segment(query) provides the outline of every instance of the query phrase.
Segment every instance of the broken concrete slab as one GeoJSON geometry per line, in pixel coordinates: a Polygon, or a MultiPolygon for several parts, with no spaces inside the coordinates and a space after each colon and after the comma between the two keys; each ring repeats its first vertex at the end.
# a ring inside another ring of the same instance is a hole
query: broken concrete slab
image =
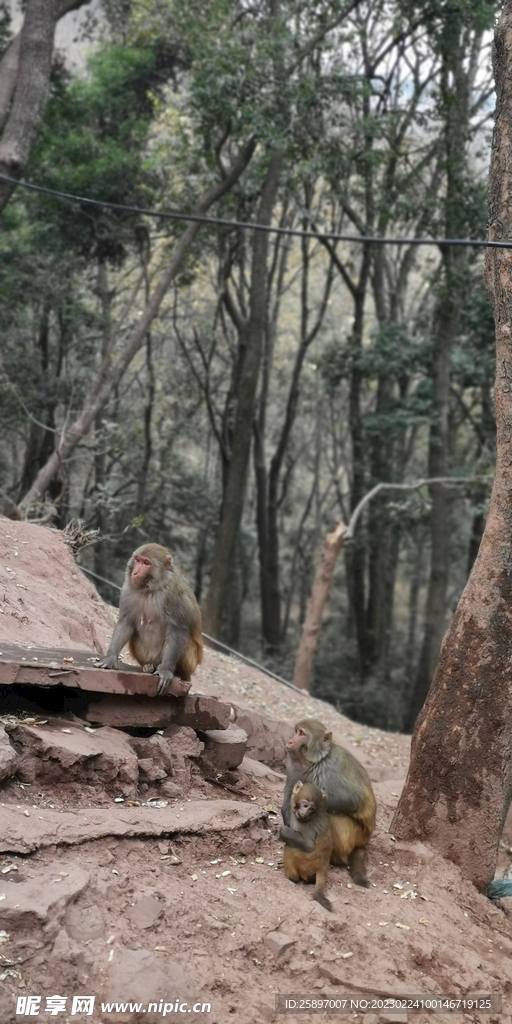
{"type": "Polygon", "coordinates": [[[11,739],[19,751],[18,772],[23,782],[49,784],[77,782],[88,785],[96,785],[127,796],[135,793],[138,780],[137,757],[130,744],[129,738],[117,730],[104,728],[89,732],[80,724],[62,719],[49,718],[44,725],[29,725],[22,723],[6,726],[11,739]]]}
{"type": "Polygon", "coordinates": [[[247,750],[247,755],[255,760],[272,765],[281,766],[284,761],[286,744],[293,734],[293,726],[288,722],[276,720],[261,712],[248,708],[234,706],[234,724],[245,731],[248,737],[247,750]]]}
{"type": "Polygon", "coordinates": [[[41,848],[57,845],[76,845],[107,836],[115,836],[121,838],[138,836],[155,837],[169,835],[229,832],[263,820],[267,815],[261,808],[252,804],[229,800],[191,800],[184,803],[165,807],[124,807],[116,803],[110,808],[89,808],[73,811],[59,811],[46,808],[24,808],[10,804],[0,804],[0,852],[25,854],[41,848]]]}
{"type": "Polygon", "coordinates": [[[205,763],[216,771],[222,772],[236,768],[242,763],[247,747],[247,735],[243,729],[231,725],[225,730],[208,730],[201,734],[204,741],[205,747],[202,759],[205,763]]]}
{"type": "Polygon", "coordinates": [[[18,760],[16,752],[12,746],[4,726],[0,726],[0,782],[7,778],[16,774],[18,764],[18,760]]]}
{"type": "Polygon", "coordinates": [[[213,698],[200,694],[192,693],[182,698],[171,697],[116,696],[109,694],[97,695],[90,701],[85,717],[89,722],[119,728],[145,728],[164,729],[170,725],[179,726],[188,726],[196,730],[225,729],[229,723],[231,706],[213,698]]]}
{"type": "Polygon", "coordinates": [[[68,873],[59,873],[56,868],[43,868],[32,878],[25,877],[15,885],[4,883],[2,887],[1,919],[3,929],[15,935],[17,947],[27,945],[39,947],[44,945],[44,941],[55,937],[60,929],[68,906],[89,886],[90,876],[88,872],[78,867],[70,867],[68,873]]]}
{"type": "Polygon", "coordinates": [[[141,672],[138,666],[122,665],[118,670],[106,670],[97,668],[100,657],[97,653],[85,650],[35,647],[10,644],[0,641],[0,684],[30,685],[47,687],[62,686],[74,688],[84,691],[93,691],[118,694],[144,694],[150,696],[157,694],[158,676],[141,672]]]}

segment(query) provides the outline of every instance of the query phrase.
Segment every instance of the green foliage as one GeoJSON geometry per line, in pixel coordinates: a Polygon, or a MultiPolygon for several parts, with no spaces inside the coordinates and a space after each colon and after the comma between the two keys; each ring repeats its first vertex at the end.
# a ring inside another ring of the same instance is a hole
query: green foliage
{"type": "Polygon", "coordinates": [[[326,345],[320,359],[320,369],[327,388],[335,388],[357,368],[364,379],[371,380],[377,378],[398,380],[404,376],[408,378],[424,366],[428,341],[413,334],[403,323],[384,323],[378,328],[370,342],[364,345],[361,350],[356,346],[350,336],[342,342],[332,341],[326,345]]]}
{"type": "MultiPolygon", "coordinates": [[[[112,203],[149,206],[153,203],[158,179],[145,149],[154,112],[157,93],[162,84],[162,76],[171,70],[168,57],[159,46],[143,51],[133,48],[113,46],[99,52],[90,60],[90,78],[70,80],[61,77],[55,84],[40,139],[33,156],[32,178],[48,188],[112,203]]],[[[58,227],[65,243],[84,254],[93,254],[102,259],[120,260],[125,256],[127,240],[136,240],[142,226],[140,218],[89,205],[65,204],[50,197],[39,196],[30,202],[58,227]]]]}
{"type": "Polygon", "coordinates": [[[452,369],[454,380],[463,388],[486,387],[491,391],[494,380],[495,366],[495,351],[494,322],[492,312],[483,283],[480,279],[470,281],[461,317],[461,331],[452,353],[452,369]]]}
{"type": "Polygon", "coordinates": [[[406,20],[418,20],[429,29],[433,37],[437,42],[442,41],[446,28],[447,23],[455,23],[478,33],[490,30],[493,25],[500,6],[495,0],[401,0],[398,5],[402,15],[406,20]]]}

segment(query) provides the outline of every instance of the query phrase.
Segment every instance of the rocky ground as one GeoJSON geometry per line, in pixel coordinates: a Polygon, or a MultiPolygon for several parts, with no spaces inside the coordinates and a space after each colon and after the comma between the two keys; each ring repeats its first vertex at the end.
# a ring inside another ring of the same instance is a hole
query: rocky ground
{"type": "MultiPolygon", "coordinates": [[[[508,908],[492,904],[463,878],[456,867],[425,846],[396,842],[388,829],[407,769],[409,738],[355,725],[325,704],[287,688],[236,659],[208,651],[192,687],[231,706],[231,722],[249,734],[247,754],[237,770],[208,770],[202,742],[190,728],[151,740],[107,727],[96,728],[68,711],[63,717],[26,704],[16,713],[4,695],[0,750],[0,955],[0,1024],[32,1019],[109,1024],[185,1018],[213,1024],[320,1020],[311,1012],[276,1012],[275,994],[292,998],[355,1000],[341,1018],[373,1024],[408,1020],[423,1024],[433,1016],[375,1004],[375,999],[494,993],[503,997],[503,1012],[445,1012],[446,1020],[512,1024],[512,931],[508,908]],[[279,832],[283,749],[295,721],[306,716],[320,718],[368,768],[378,799],[378,824],[368,852],[369,891],[352,885],[347,872],[332,868],[328,884],[332,915],[312,901],[308,886],[289,883],[282,872],[279,832]],[[95,995],[93,1014],[72,1003],[73,997],[95,995]],[[101,1009],[101,1002],[140,1002],[140,1009],[101,1009]],[[210,1012],[190,1009],[197,1001],[211,1004],[210,1012]]],[[[0,640],[9,643],[105,651],[114,617],[79,570],[59,533],[0,518],[0,640]]],[[[508,825],[499,866],[507,869],[508,825]]]]}

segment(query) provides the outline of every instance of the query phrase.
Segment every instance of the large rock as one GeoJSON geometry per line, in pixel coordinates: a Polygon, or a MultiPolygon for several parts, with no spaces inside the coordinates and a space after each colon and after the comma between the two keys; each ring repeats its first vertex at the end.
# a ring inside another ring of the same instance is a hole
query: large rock
{"type": "Polygon", "coordinates": [[[108,791],[129,795],[135,792],[138,779],[137,757],[130,744],[129,739],[117,730],[105,728],[88,733],[82,725],[62,719],[49,719],[45,725],[34,726],[23,723],[7,727],[12,740],[19,751],[18,772],[23,781],[30,783],[49,784],[76,782],[88,785],[100,786],[108,791]]]}
{"type": "Polygon", "coordinates": [[[204,732],[203,737],[205,748],[202,760],[207,767],[219,772],[224,772],[236,768],[242,763],[247,747],[247,735],[243,729],[230,725],[227,730],[211,730],[204,732]]]}
{"type": "Polygon", "coordinates": [[[210,729],[225,729],[229,725],[231,706],[213,698],[199,694],[189,694],[184,698],[168,697],[155,697],[136,695],[121,696],[106,694],[94,696],[89,705],[85,716],[88,721],[118,728],[146,728],[165,729],[168,725],[187,726],[202,731],[210,729]]]}
{"type": "Polygon", "coordinates": [[[11,744],[8,736],[3,726],[0,726],[0,782],[7,778],[16,774],[18,761],[16,753],[11,744]]]}
{"type": "Polygon", "coordinates": [[[234,724],[247,733],[247,755],[251,758],[273,766],[282,767],[284,761],[286,744],[293,734],[293,725],[287,722],[274,719],[261,712],[252,709],[234,706],[234,724]]]}

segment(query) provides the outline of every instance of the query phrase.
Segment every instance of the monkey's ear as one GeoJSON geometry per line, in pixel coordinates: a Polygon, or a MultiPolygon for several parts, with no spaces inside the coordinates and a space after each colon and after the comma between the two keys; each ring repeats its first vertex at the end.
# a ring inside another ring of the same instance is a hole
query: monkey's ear
{"type": "Polygon", "coordinates": [[[321,793],[323,802],[326,803],[327,803],[328,795],[326,791],[322,791],[321,793]]]}
{"type": "Polygon", "coordinates": [[[329,731],[324,733],[324,737],[323,738],[324,742],[329,743],[333,742],[332,741],[332,732],[329,731]]]}
{"type": "Polygon", "coordinates": [[[295,784],[293,788],[293,794],[295,794],[299,793],[302,788],[303,784],[300,780],[295,783],[295,784]]]}
{"type": "Polygon", "coordinates": [[[165,559],[165,560],[164,564],[166,569],[170,570],[172,568],[173,562],[172,556],[169,553],[165,559]]]}

